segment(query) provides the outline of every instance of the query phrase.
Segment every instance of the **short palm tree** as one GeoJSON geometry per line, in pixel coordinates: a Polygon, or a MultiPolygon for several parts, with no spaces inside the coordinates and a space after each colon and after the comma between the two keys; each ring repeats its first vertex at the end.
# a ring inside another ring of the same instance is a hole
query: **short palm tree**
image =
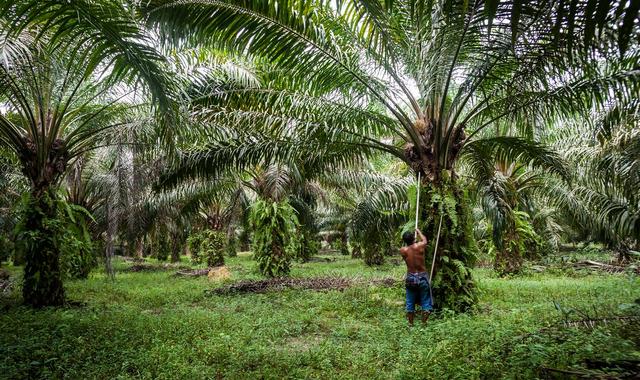
{"type": "MultiPolygon", "coordinates": [[[[317,154],[322,154],[327,143],[361,149],[364,155],[374,149],[392,154],[410,166],[423,184],[422,228],[434,241],[440,215],[443,219],[434,294],[440,305],[461,311],[473,304],[473,283],[469,269],[475,253],[466,198],[458,183],[455,167],[464,148],[483,135],[488,127],[515,123],[529,136],[532,130],[559,115],[586,111],[606,101],[604,94],[637,94],[636,47],[629,48],[638,9],[636,3],[616,5],[607,1],[538,2],[460,1],[298,0],[194,1],[151,0],[142,10],[149,24],[157,27],[162,38],[179,45],[199,44],[246,54],[268,62],[280,76],[262,86],[214,89],[204,105],[218,122],[250,125],[259,130],[245,143],[227,143],[223,149],[237,148],[246,162],[258,155],[292,160],[296,147],[286,146],[281,136],[266,143],[274,128],[293,129],[318,145],[317,154]],[[619,54],[623,57],[603,71],[596,70],[598,56],[619,54]],[[622,27],[612,28],[619,21],[622,27]]],[[[215,149],[219,158],[223,153],[219,145],[192,158],[190,167],[202,171],[210,170],[215,149]]]]}

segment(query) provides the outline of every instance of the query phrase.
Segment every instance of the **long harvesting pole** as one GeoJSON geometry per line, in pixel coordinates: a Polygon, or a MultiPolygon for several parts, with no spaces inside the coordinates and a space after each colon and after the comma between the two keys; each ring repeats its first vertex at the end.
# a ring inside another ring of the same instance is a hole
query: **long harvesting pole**
{"type": "MultiPolygon", "coordinates": [[[[419,208],[420,193],[421,185],[421,174],[422,173],[418,172],[417,191],[416,211],[415,220],[415,230],[419,229],[418,228],[419,208]]],[[[414,241],[417,237],[417,231],[414,231],[414,241]]]]}

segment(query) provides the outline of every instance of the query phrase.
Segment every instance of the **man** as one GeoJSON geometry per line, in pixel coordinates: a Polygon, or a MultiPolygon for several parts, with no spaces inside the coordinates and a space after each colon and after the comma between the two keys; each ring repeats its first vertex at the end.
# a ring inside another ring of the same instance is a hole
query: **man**
{"type": "Polygon", "coordinates": [[[401,248],[400,252],[407,266],[406,287],[406,306],[407,318],[411,326],[413,325],[415,310],[415,304],[419,301],[422,311],[422,322],[426,323],[432,310],[432,302],[430,294],[430,289],[429,280],[425,265],[425,252],[427,241],[425,237],[419,229],[414,230],[420,236],[420,241],[415,243],[414,233],[409,231],[405,232],[402,237],[406,246],[401,248]]]}

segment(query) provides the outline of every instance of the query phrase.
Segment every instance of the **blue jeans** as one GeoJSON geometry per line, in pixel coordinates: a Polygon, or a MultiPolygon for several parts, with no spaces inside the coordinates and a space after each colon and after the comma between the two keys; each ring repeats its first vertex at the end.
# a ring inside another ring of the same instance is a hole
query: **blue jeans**
{"type": "Polygon", "coordinates": [[[418,301],[423,311],[427,311],[431,312],[433,308],[430,293],[430,288],[428,280],[428,275],[425,271],[420,273],[408,273],[406,279],[406,312],[415,312],[415,306],[418,301]]]}

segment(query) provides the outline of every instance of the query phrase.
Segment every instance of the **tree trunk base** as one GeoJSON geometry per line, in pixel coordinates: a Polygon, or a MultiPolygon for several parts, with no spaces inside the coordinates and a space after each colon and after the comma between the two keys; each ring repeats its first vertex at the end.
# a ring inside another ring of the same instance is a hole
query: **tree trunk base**
{"type": "Polygon", "coordinates": [[[421,229],[428,240],[425,257],[427,269],[431,270],[433,255],[436,248],[435,243],[438,241],[434,275],[431,283],[435,307],[439,309],[445,308],[458,312],[464,312],[470,309],[477,301],[475,282],[472,277],[471,268],[475,263],[477,248],[473,235],[471,218],[467,197],[452,177],[435,184],[430,182],[423,186],[420,208],[421,229]],[[438,227],[442,215],[442,224],[438,240],[438,227]]]}
{"type": "Polygon", "coordinates": [[[57,231],[51,227],[57,225],[51,220],[56,218],[57,211],[55,198],[51,194],[46,193],[42,195],[33,197],[25,213],[26,222],[25,226],[30,235],[25,254],[25,264],[23,284],[23,297],[24,303],[33,307],[59,306],[63,305],[65,300],[59,260],[60,254],[59,250],[55,243],[57,231]]]}
{"type": "Polygon", "coordinates": [[[59,261],[59,255],[53,251],[42,251],[35,257],[27,258],[24,274],[23,293],[24,303],[33,307],[60,306],[64,304],[64,289],[60,274],[59,261]]]}

